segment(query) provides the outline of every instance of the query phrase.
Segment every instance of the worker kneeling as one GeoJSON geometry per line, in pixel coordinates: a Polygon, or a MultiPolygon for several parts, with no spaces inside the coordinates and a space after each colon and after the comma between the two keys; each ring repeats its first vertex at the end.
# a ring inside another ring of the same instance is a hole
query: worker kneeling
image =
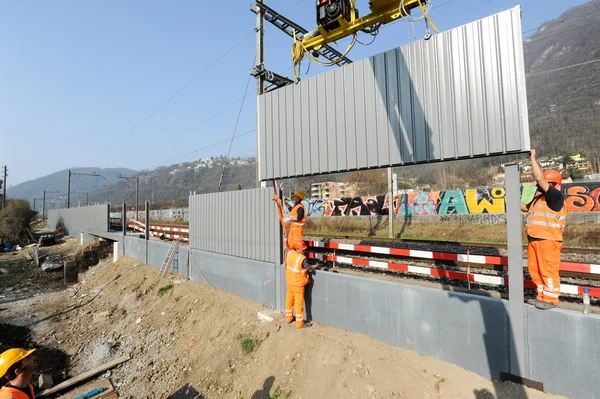
{"type": "Polygon", "coordinates": [[[0,388],[0,399],[34,399],[35,397],[33,386],[29,383],[36,368],[36,357],[31,355],[35,350],[27,350],[19,348],[14,348],[3,352],[0,356],[0,377],[4,376],[9,380],[8,384],[0,388]]]}
{"type": "Polygon", "coordinates": [[[304,303],[305,286],[310,283],[310,278],[308,274],[312,269],[308,267],[308,262],[303,254],[306,247],[305,243],[301,240],[294,242],[293,249],[288,252],[286,259],[286,281],[287,285],[286,304],[286,321],[291,324],[294,319],[292,311],[295,305],[296,325],[297,328],[306,328],[311,326],[310,322],[305,324],[303,307],[304,303]]]}

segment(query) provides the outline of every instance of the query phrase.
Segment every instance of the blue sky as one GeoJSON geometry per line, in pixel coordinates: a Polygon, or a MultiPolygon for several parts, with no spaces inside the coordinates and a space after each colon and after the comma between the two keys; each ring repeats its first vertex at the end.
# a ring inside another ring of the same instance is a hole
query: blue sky
{"type": "MultiPolygon", "coordinates": [[[[63,0],[49,1],[5,0],[0,3],[0,122],[0,165],[8,165],[10,186],[66,168],[81,167],[124,167],[140,170],[227,153],[229,142],[187,155],[183,155],[231,137],[239,107],[239,102],[209,121],[201,123],[242,97],[255,52],[254,15],[249,10],[250,1],[141,1],[137,0],[69,1],[63,0]],[[161,109],[131,132],[134,127],[246,35],[248,35],[234,50],[205,72],[161,109]],[[169,143],[195,126],[194,130],[169,143]]],[[[440,30],[447,30],[521,4],[523,11],[523,32],[535,28],[544,22],[557,17],[568,8],[588,2],[586,0],[434,0],[431,16],[440,30]]],[[[383,27],[373,46],[355,46],[349,57],[357,60],[413,41],[411,24],[403,21],[383,27]]],[[[272,70],[291,77],[291,39],[267,23],[266,28],[266,66],[272,70]]],[[[266,3],[310,30],[316,25],[314,0],[271,0],[266,3]]],[[[255,129],[255,97],[253,93],[246,100],[238,129],[238,135],[255,129]]],[[[231,156],[256,156],[256,135],[252,132],[236,139],[231,156]]],[[[357,6],[363,16],[368,7],[368,0],[357,0],[357,6]]],[[[424,36],[424,26],[422,22],[415,25],[418,40],[424,36]]],[[[308,76],[325,71],[313,63],[308,76]]],[[[349,41],[340,41],[339,48],[344,50],[349,41]]],[[[302,71],[303,77],[309,62],[303,61],[302,71]]],[[[248,93],[254,92],[255,84],[252,80],[248,93]]]]}

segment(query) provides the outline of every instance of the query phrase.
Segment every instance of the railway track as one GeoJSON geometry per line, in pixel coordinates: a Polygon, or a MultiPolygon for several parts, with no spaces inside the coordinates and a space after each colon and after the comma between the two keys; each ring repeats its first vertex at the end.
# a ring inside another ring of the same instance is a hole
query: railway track
{"type": "MultiPolygon", "coordinates": [[[[472,283],[484,286],[491,286],[502,291],[508,285],[507,270],[508,261],[506,257],[495,255],[473,255],[470,249],[475,249],[472,243],[461,252],[426,251],[419,249],[396,248],[383,246],[383,242],[388,240],[378,240],[382,245],[378,246],[342,243],[344,242],[307,240],[309,257],[320,261],[365,271],[386,272],[412,277],[462,282],[472,283]]],[[[600,264],[573,262],[561,262],[561,290],[562,294],[577,296],[583,294],[583,288],[590,288],[592,297],[600,297],[600,264]]],[[[533,282],[525,280],[525,288],[535,288],[533,282]]],[[[356,242],[356,237],[350,238],[356,242]]],[[[366,238],[367,242],[374,241],[366,238]]],[[[526,261],[522,266],[526,267],[526,261]]]]}
{"type": "MultiPolygon", "coordinates": [[[[310,234],[305,234],[305,238],[315,237],[338,240],[355,240],[369,242],[419,244],[440,245],[444,245],[468,248],[493,248],[507,250],[507,244],[491,243],[461,242],[457,241],[441,240],[404,239],[393,239],[381,237],[370,237],[347,235],[342,235],[322,234],[312,233],[310,234]]],[[[563,253],[587,254],[600,256],[600,248],[587,248],[563,247],[561,251],[563,253]]],[[[523,250],[527,249],[527,245],[523,245],[523,250]]]]}

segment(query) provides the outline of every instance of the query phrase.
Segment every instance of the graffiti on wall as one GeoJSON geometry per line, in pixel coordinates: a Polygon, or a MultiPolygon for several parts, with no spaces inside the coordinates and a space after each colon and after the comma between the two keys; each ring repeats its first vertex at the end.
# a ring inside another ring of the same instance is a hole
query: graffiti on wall
{"type": "MultiPolygon", "coordinates": [[[[448,215],[493,214],[506,212],[506,190],[502,187],[492,188],[404,193],[397,195],[393,200],[394,214],[402,216],[433,215],[448,215]]],[[[376,196],[364,196],[323,199],[308,199],[303,202],[308,216],[365,216],[388,215],[388,195],[378,195],[376,196]]],[[[561,189],[566,199],[567,212],[590,211],[600,211],[600,182],[572,183],[564,184],[561,189]]],[[[521,202],[530,203],[536,193],[536,186],[522,186],[521,191],[521,202]]]]}

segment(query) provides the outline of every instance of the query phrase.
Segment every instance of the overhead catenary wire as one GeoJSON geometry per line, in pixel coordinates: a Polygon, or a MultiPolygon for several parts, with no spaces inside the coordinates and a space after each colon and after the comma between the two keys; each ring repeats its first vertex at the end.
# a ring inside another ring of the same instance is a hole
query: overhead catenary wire
{"type": "Polygon", "coordinates": [[[540,29],[543,27],[547,27],[554,24],[559,23],[561,23],[578,16],[588,14],[596,10],[600,10],[600,6],[599,6],[583,12],[570,15],[562,19],[552,21],[548,22],[544,22],[543,24],[538,26],[538,27],[522,32],[522,34],[526,34],[540,29]]]}
{"type": "MultiPolygon", "coordinates": [[[[203,125],[221,114],[234,106],[245,99],[245,97],[239,99],[218,111],[213,114],[209,117],[196,125],[180,134],[169,141],[157,147],[144,155],[147,156],[165,147],[179,139],[203,125]]],[[[255,93],[255,91],[252,91],[245,96],[249,96],[255,93]]]]}
{"type": "MultiPolygon", "coordinates": [[[[219,181],[218,187],[218,191],[220,192],[227,165],[227,160],[229,158],[239,123],[243,109],[248,90],[252,76],[249,72],[244,92],[243,98],[237,117],[232,136],[226,158],[219,181]]],[[[252,65],[250,69],[251,70],[253,69],[256,63],[256,58],[254,58],[252,65]]]]}
{"type": "Polygon", "coordinates": [[[526,40],[523,45],[527,45],[543,40],[562,34],[566,32],[585,27],[595,23],[600,22],[600,18],[582,25],[580,25],[566,29],[560,31],[555,33],[538,38],[531,40],[526,40]]]}
{"type": "Polygon", "coordinates": [[[552,69],[544,70],[528,74],[526,77],[531,77],[540,75],[548,73],[555,72],[572,68],[586,65],[595,63],[600,61],[600,57],[595,59],[580,63],[568,65],[568,66],[554,68],[552,69]]]}
{"type": "Polygon", "coordinates": [[[245,35],[204,69],[177,91],[158,107],[155,109],[144,118],[127,132],[120,137],[121,140],[131,133],[165,106],[200,77],[210,69],[231,52],[252,34],[255,33],[255,29],[253,29],[245,35]]]}

